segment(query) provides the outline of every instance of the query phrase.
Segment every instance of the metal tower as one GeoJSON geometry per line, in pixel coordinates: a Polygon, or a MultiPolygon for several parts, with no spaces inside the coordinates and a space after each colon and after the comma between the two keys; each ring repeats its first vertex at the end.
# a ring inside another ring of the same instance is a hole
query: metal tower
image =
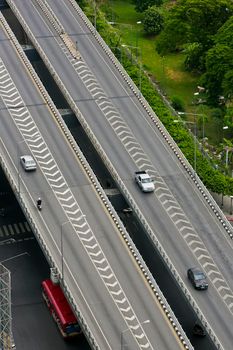
{"type": "Polygon", "coordinates": [[[11,308],[11,286],[10,271],[7,269],[1,264],[0,265],[0,349],[3,350],[9,350],[13,348],[14,348],[14,344],[12,344],[12,331],[11,308]]]}

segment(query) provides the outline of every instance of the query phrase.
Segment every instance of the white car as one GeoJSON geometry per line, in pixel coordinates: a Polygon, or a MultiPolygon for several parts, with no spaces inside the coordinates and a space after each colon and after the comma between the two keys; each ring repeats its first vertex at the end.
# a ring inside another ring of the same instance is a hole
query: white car
{"type": "Polygon", "coordinates": [[[155,186],[153,180],[150,176],[146,171],[138,171],[136,172],[135,173],[135,180],[136,182],[143,192],[153,192],[155,188],[155,186]]]}
{"type": "Polygon", "coordinates": [[[29,171],[36,170],[37,166],[35,161],[33,157],[30,155],[25,155],[20,157],[20,162],[25,171],[29,171]]]}

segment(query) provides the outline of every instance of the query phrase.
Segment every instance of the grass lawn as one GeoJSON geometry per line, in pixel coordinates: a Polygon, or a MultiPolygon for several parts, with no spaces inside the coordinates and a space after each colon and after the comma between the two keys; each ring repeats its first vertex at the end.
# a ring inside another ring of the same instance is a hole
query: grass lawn
{"type": "MultiPolygon", "coordinates": [[[[142,24],[136,24],[143,19],[142,18],[141,14],[136,12],[133,5],[130,0],[105,0],[104,5],[105,9],[108,8],[108,13],[109,21],[114,22],[113,26],[119,31],[123,43],[141,48],[142,62],[144,67],[160,85],[162,89],[170,98],[173,96],[179,96],[183,102],[186,110],[193,109],[192,103],[193,99],[193,94],[196,89],[198,78],[185,71],[183,65],[184,56],[181,54],[166,55],[162,57],[155,51],[155,37],[148,38],[143,33],[142,24]]],[[[132,48],[132,52],[137,50],[132,48]]]]}
{"type": "Polygon", "coordinates": [[[124,0],[126,1],[118,0],[110,0],[106,2],[109,3],[110,7],[112,10],[113,16],[113,20],[117,21],[116,22],[132,24],[133,25],[138,21],[142,18],[141,17],[140,14],[136,13],[134,7],[134,6],[130,0],[124,0]]]}

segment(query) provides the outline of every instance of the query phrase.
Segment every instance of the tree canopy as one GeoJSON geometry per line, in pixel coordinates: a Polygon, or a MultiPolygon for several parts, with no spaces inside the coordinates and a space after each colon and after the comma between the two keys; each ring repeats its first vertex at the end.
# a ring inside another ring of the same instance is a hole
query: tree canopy
{"type": "Polygon", "coordinates": [[[135,8],[137,12],[143,12],[148,8],[155,5],[158,6],[160,6],[161,5],[163,1],[161,0],[132,0],[133,4],[135,4],[135,8]]]}
{"type": "Polygon", "coordinates": [[[229,0],[182,0],[178,0],[175,6],[172,7],[168,14],[163,32],[162,32],[157,46],[159,51],[164,53],[168,51],[182,50],[185,45],[195,43],[199,45],[199,60],[200,68],[203,69],[203,62],[202,57],[208,49],[212,47],[214,38],[214,36],[221,27],[233,13],[233,3],[229,0]],[[170,43],[172,40],[172,46],[170,43]]]}
{"type": "Polygon", "coordinates": [[[157,50],[161,55],[170,52],[180,51],[184,52],[186,56],[184,64],[187,70],[202,73],[200,84],[206,88],[206,97],[209,104],[217,106],[227,106],[232,103],[233,91],[233,2],[230,0],[178,0],[170,10],[165,18],[164,30],[162,31],[156,44],[157,50]]]}
{"type": "MultiPolygon", "coordinates": [[[[233,49],[226,45],[221,44],[217,44],[209,50],[206,56],[206,72],[203,76],[202,80],[206,88],[207,88],[209,97],[212,103],[215,104],[219,102],[218,99],[223,93],[223,83],[225,79],[226,74],[229,70],[233,69],[233,49]]],[[[227,78],[226,82],[228,82],[230,77],[227,78]]]]}
{"type": "Polygon", "coordinates": [[[218,31],[214,38],[214,44],[211,49],[209,49],[206,55],[206,63],[205,67],[206,71],[202,78],[202,82],[208,90],[208,94],[210,101],[214,104],[218,101],[219,96],[223,95],[226,101],[231,101],[233,94],[233,17],[231,17],[218,31]]]}
{"type": "Polygon", "coordinates": [[[164,21],[162,16],[159,10],[156,6],[151,6],[153,7],[150,7],[144,12],[143,23],[144,30],[146,34],[158,34],[162,30],[164,21]]]}

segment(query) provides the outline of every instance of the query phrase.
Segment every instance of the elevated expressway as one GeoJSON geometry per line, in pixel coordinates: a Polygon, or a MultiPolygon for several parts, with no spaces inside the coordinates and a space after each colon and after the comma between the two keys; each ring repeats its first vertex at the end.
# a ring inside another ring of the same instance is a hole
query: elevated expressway
{"type": "Polygon", "coordinates": [[[62,1],[31,1],[7,0],[9,4],[35,46],[90,138],[130,204],[135,211],[156,246],[160,251],[187,297],[207,328],[218,348],[231,349],[232,339],[232,320],[233,302],[232,264],[231,260],[232,252],[231,229],[225,221],[223,215],[190,167],[137,90],[111,54],[109,50],[74,2],[70,0],[62,1]],[[186,273],[187,267],[201,264],[209,277],[210,287],[207,293],[196,293],[187,282],[186,273]],[[140,193],[133,180],[133,173],[138,168],[148,170],[156,179],[156,190],[153,195],[145,196],[140,193]],[[169,257],[165,257],[164,250],[169,257]]]}
{"type": "Polygon", "coordinates": [[[138,91],[97,33],[73,0],[58,1],[54,0],[40,1],[6,0],[10,6],[47,66],[77,117],[89,136],[118,185],[158,249],[198,315],[205,325],[217,348],[231,349],[233,340],[232,327],[233,298],[232,263],[232,231],[220,210],[191,168],[138,91]],[[199,293],[191,288],[186,276],[187,267],[201,265],[208,275],[210,287],[207,293],[199,293]],[[143,195],[134,184],[133,174],[136,169],[146,169],[155,177],[156,185],[155,194],[143,195]]]}
{"type": "Polygon", "coordinates": [[[81,152],[78,148],[20,46],[1,14],[0,19],[0,118],[1,122],[0,133],[0,158],[1,164],[34,231],[52,266],[57,269],[64,282],[64,288],[75,310],[93,349],[119,349],[124,346],[130,349],[158,349],[163,350],[193,349],[172,312],[129,237],[81,152]],[[25,173],[19,164],[19,157],[23,154],[33,154],[38,164],[37,172],[25,173]],[[36,209],[35,201],[40,195],[43,200],[43,208],[41,212],[36,209]]]}

